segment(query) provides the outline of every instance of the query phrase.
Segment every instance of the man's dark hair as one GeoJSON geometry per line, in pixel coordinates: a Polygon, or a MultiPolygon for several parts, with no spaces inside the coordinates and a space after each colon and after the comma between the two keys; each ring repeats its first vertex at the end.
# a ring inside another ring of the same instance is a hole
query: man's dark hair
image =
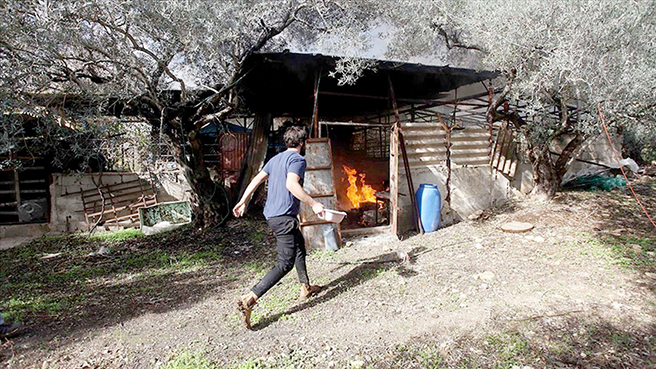
{"type": "Polygon", "coordinates": [[[285,141],[286,148],[290,148],[297,147],[302,143],[306,141],[308,135],[306,127],[303,125],[293,125],[288,127],[285,132],[283,137],[284,143],[285,141]]]}

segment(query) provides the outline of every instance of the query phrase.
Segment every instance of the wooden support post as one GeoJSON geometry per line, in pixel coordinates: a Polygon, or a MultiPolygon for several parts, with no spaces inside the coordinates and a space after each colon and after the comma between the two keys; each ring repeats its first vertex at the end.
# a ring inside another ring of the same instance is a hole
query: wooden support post
{"type": "MultiPolygon", "coordinates": [[[[488,121],[488,132],[489,150],[490,156],[491,156],[493,148],[492,147],[492,143],[493,125],[494,121],[492,117],[490,117],[488,113],[486,117],[488,121]]],[[[491,79],[489,84],[488,91],[488,104],[489,102],[488,108],[493,104],[494,91],[492,86],[492,82],[491,79]]]]}
{"type": "Polygon", "coordinates": [[[446,187],[447,193],[445,197],[445,201],[450,207],[451,183],[450,185],[452,171],[451,164],[451,155],[452,141],[451,137],[452,131],[456,126],[457,124],[455,120],[455,112],[454,115],[454,121],[450,124],[444,121],[441,115],[438,112],[437,116],[442,126],[445,131],[446,136],[445,140],[446,156],[447,176],[446,183],[446,187]]]}
{"type": "Polygon", "coordinates": [[[410,188],[411,200],[413,211],[413,221],[416,229],[422,234],[424,234],[424,230],[420,219],[420,215],[417,202],[416,203],[415,195],[414,186],[411,174],[404,138],[401,129],[399,132],[399,139],[403,157],[404,165],[405,170],[409,188],[410,188]]]}
{"type": "Polygon", "coordinates": [[[404,163],[404,167],[408,184],[413,214],[413,220],[415,227],[420,233],[424,233],[419,217],[418,204],[416,203],[415,194],[407,153],[400,125],[400,115],[391,79],[388,74],[388,79],[390,91],[390,95],[392,102],[395,115],[395,120],[394,127],[390,141],[391,148],[390,149],[390,171],[392,175],[392,165],[394,165],[394,177],[391,175],[390,185],[395,182],[396,195],[390,186],[392,200],[391,205],[393,211],[393,215],[391,224],[393,234],[398,235],[398,176],[398,155],[399,141],[401,147],[404,163]],[[395,164],[391,164],[393,156],[395,159],[395,164]],[[394,149],[396,155],[392,156],[392,149],[394,149]]]}
{"type": "Polygon", "coordinates": [[[315,83],[314,100],[312,118],[312,126],[310,134],[310,138],[317,138],[321,136],[320,129],[318,122],[318,103],[319,89],[321,77],[321,70],[319,70],[315,77],[315,83]]]}
{"type": "Polygon", "coordinates": [[[15,198],[18,205],[17,206],[17,211],[21,204],[20,185],[20,181],[19,174],[17,170],[13,171],[14,178],[14,182],[15,198]]]}
{"type": "MultiPolygon", "coordinates": [[[[399,142],[400,120],[398,109],[394,109],[396,119],[392,127],[390,135],[390,217],[390,229],[392,234],[398,237],[398,211],[399,189],[398,166],[399,142]]],[[[391,79],[388,77],[390,92],[394,91],[393,90],[391,79]]],[[[392,100],[393,106],[396,106],[396,101],[393,97],[392,100]]]]}

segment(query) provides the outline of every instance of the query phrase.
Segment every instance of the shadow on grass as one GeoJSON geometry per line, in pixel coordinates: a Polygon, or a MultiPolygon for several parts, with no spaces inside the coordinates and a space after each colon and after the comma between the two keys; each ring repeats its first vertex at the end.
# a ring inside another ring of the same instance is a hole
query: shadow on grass
{"type": "Polygon", "coordinates": [[[391,348],[384,355],[386,359],[379,359],[375,367],[384,368],[424,368],[428,367],[481,368],[504,368],[521,367],[544,368],[652,368],[656,363],[656,326],[636,327],[634,322],[619,321],[610,322],[592,314],[579,317],[572,315],[563,317],[544,317],[526,321],[500,321],[484,337],[464,335],[451,342],[440,342],[440,337],[422,337],[404,345],[391,348]]]}
{"type": "MultiPolygon", "coordinates": [[[[268,317],[253,325],[252,330],[256,331],[264,329],[284,316],[293,314],[324,303],[336,297],[354,287],[362,284],[374,278],[379,274],[393,269],[397,269],[398,273],[405,278],[413,277],[418,274],[414,270],[407,268],[396,252],[382,254],[375,257],[363,260],[356,266],[345,274],[339,277],[322,287],[322,291],[318,296],[284,311],[268,317]]],[[[340,263],[333,271],[354,265],[351,263],[340,263]]],[[[414,255],[424,250],[426,248],[420,247],[412,250],[409,254],[414,255]]]]}
{"type": "MultiPolygon", "coordinates": [[[[199,232],[189,227],[160,235],[113,240],[77,235],[44,237],[24,246],[0,251],[0,312],[11,320],[21,320],[25,325],[24,333],[13,340],[24,347],[32,347],[57,337],[57,342],[67,342],[59,339],[96,328],[116,325],[147,313],[161,313],[189,306],[221,291],[235,287],[244,270],[269,262],[274,251],[272,237],[263,221],[251,219],[231,222],[227,226],[199,232]]],[[[0,348],[0,363],[4,359],[0,348]]]]}
{"type": "MultiPolygon", "coordinates": [[[[555,200],[562,203],[575,202],[588,202],[592,209],[593,214],[598,220],[598,224],[591,236],[591,242],[607,248],[620,264],[630,267],[641,273],[656,273],[656,229],[647,216],[645,210],[656,223],[656,180],[652,180],[641,183],[637,182],[633,184],[636,193],[645,209],[639,205],[628,187],[623,190],[614,190],[610,192],[596,191],[569,191],[557,196],[555,200]]],[[[656,292],[656,275],[647,282],[652,291],[656,292]]]]}

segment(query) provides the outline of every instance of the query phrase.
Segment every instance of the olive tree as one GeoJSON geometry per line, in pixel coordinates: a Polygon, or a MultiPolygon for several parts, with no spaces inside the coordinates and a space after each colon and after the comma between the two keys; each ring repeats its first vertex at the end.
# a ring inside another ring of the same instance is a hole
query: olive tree
{"type": "MultiPolygon", "coordinates": [[[[83,101],[87,114],[137,115],[146,119],[152,127],[154,136],[165,135],[173,145],[177,160],[182,167],[195,195],[195,219],[201,225],[213,223],[228,209],[224,199],[219,198],[204,161],[199,131],[207,123],[224,119],[240,109],[239,98],[236,89],[244,60],[255,51],[282,50],[290,45],[318,44],[349,38],[360,41],[364,31],[374,19],[370,5],[364,1],[320,0],[228,0],[220,1],[198,0],[30,0],[22,1],[0,0],[0,72],[2,79],[0,94],[12,96],[17,105],[3,111],[23,111],[36,104],[47,106],[42,96],[77,96],[83,101]]],[[[59,114],[66,114],[67,104],[59,99],[59,114]]]]}
{"type": "Polygon", "coordinates": [[[387,3],[387,19],[398,28],[392,52],[404,56],[421,55],[430,50],[448,51],[447,63],[476,60],[479,67],[500,71],[507,82],[501,92],[496,95],[488,112],[489,122],[508,118],[519,128],[536,175],[536,191],[552,195],[559,186],[563,175],[585,140],[600,130],[598,106],[614,125],[654,127],[656,117],[656,3],[652,0],[623,1],[619,0],[581,1],[557,0],[550,1],[528,0],[485,1],[466,0],[407,1],[387,3]],[[508,100],[527,102],[524,116],[512,111],[505,113],[498,108],[508,100]],[[564,138],[566,145],[561,156],[556,159],[550,155],[549,144],[564,138]]]}

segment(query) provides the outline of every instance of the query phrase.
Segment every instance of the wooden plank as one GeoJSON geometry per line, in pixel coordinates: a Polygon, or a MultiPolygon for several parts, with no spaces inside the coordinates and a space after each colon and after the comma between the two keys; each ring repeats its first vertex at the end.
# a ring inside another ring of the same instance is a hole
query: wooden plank
{"type": "Polygon", "coordinates": [[[433,155],[440,155],[446,153],[446,148],[444,147],[438,147],[425,146],[421,147],[417,147],[412,149],[408,149],[407,151],[409,156],[433,155]]]}
{"type": "Polygon", "coordinates": [[[428,129],[443,130],[441,123],[437,122],[425,123],[409,122],[405,122],[401,124],[403,131],[404,136],[408,130],[409,131],[416,128],[417,129],[428,129]]]}
{"type": "Polygon", "coordinates": [[[310,137],[320,137],[320,127],[318,123],[318,101],[319,93],[321,78],[321,69],[316,71],[315,78],[315,83],[314,98],[312,118],[312,129],[310,133],[310,137]]]}
{"type": "MultiPolygon", "coordinates": [[[[410,167],[408,163],[408,159],[405,145],[403,135],[401,130],[399,130],[399,138],[402,154],[405,172],[406,177],[408,182],[408,186],[410,191],[410,195],[411,203],[413,210],[413,220],[415,227],[420,233],[420,234],[424,234],[424,230],[419,217],[420,217],[418,206],[415,198],[415,194],[413,181],[410,167]]],[[[396,110],[398,111],[398,107],[396,110]]]]}
{"type": "Polygon", "coordinates": [[[494,164],[495,159],[495,155],[498,145],[498,130],[496,136],[497,139],[494,140],[494,144],[493,147],[489,146],[488,149],[488,150],[492,150],[490,152],[490,164],[494,169],[495,165],[495,162],[494,164]]]}
{"type": "Polygon", "coordinates": [[[16,202],[21,203],[21,198],[20,193],[21,195],[20,188],[18,172],[15,170],[14,171],[14,176],[15,194],[16,202]]]}
{"type": "MultiPolygon", "coordinates": [[[[410,147],[412,146],[421,145],[429,143],[440,143],[443,145],[446,139],[446,135],[416,134],[403,134],[406,139],[406,146],[410,147]]],[[[452,135],[452,143],[456,144],[458,142],[474,142],[479,143],[488,142],[487,136],[485,133],[480,135],[452,135]]]]}
{"type": "Polygon", "coordinates": [[[499,149],[499,161],[497,167],[497,169],[503,173],[503,169],[505,165],[506,161],[506,157],[504,154],[506,151],[510,143],[510,139],[512,138],[511,132],[507,129],[505,129],[505,134],[503,135],[503,139],[501,147],[499,149]]]}
{"type": "Polygon", "coordinates": [[[429,145],[436,146],[444,145],[445,140],[446,136],[440,137],[425,136],[417,137],[411,140],[405,134],[404,138],[406,141],[406,147],[409,148],[419,146],[425,146],[429,145]]]}
{"type": "MultiPolygon", "coordinates": [[[[489,165],[489,161],[486,156],[485,158],[461,158],[452,161],[456,164],[459,165],[478,166],[489,165]]],[[[445,159],[428,159],[426,160],[409,160],[409,165],[414,168],[418,167],[436,165],[441,165],[445,164],[445,159]]]]}
{"type": "MultiPolygon", "coordinates": [[[[306,171],[303,185],[306,192],[319,203],[323,204],[326,209],[336,209],[337,204],[333,173],[332,150],[329,138],[313,138],[306,141],[306,152],[305,156],[308,168],[314,168],[306,171]]],[[[299,216],[300,215],[302,231],[309,249],[322,249],[326,248],[326,239],[324,226],[329,223],[317,217],[309,206],[302,202],[299,216]]],[[[335,238],[337,246],[341,245],[341,230],[338,224],[330,223],[334,226],[335,238]]]]}
{"type": "Polygon", "coordinates": [[[342,230],[342,235],[345,237],[354,237],[366,235],[383,234],[391,232],[392,228],[391,226],[381,226],[377,227],[361,228],[356,229],[342,230]]]}
{"type": "Polygon", "coordinates": [[[311,197],[315,198],[316,197],[328,197],[335,196],[335,194],[333,191],[332,193],[316,194],[312,195],[311,197]]]}
{"type": "MultiPolygon", "coordinates": [[[[393,235],[398,237],[398,221],[399,181],[398,171],[399,167],[399,142],[400,120],[398,106],[396,106],[396,99],[392,99],[395,117],[395,121],[390,132],[390,161],[389,159],[390,170],[390,230],[393,235]]],[[[390,89],[393,89],[391,79],[388,74],[388,80],[390,89]]]]}
{"type": "MultiPolygon", "coordinates": [[[[480,145],[476,145],[458,146],[454,145],[451,149],[452,152],[456,152],[461,155],[464,154],[481,154],[487,157],[488,155],[488,150],[486,145],[480,145]]],[[[409,154],[417,155],[426,154],[430,155],[431,154],[438,155],[443,154],[447,151],[445,147],[425,146],[416,146],[411,149],[407,150],[409,154]]]]}
{"type": "Polygon", "coordinates": [[[128,205],[124,206],[116,207],[111,208],[104,211],[99,211],[92,213],[87,214],[87,216],[92,217],[98,216],[102,214],[113,213],[117,213],[127,209],[133,210],[134,209],[138,209],[138,208],[157,204],[157,200],[149,200],[144,203],[140,202],[136,203],[135,202],[133,206],[128,205]]]}
{"type": "Polygon", "coordinates": [[[489,166],[489,160],[487,157],[481,158],[459,158],[453,161],[458,165],[477,166],[489,166]]]}
{"type": "Polygon", "coordinates": [[[477,149],[479,150],[474,150],[458,151],[452,152],[451,157],[454,158],[465,158],[472,157],[489,159],[488,155],[488,151],[484,149],[477,149]]]}
{"type": "MultiPolygon", "coordinates": [[[[152,190],[145,193],[141,191],[133,191],[125,193],[118,193],[102,191],[106,202],[108,195],[115,199],[115,201],[120,201],[131,200],[136,199],[134,195],[141,194],[144,196],[155,196],[152,190]]],[[[101,195],[97,194],[96,195],[87,197],[87,203],[97,203],[102,201],[101,195]]]]}
{"type": "Polygon", "coordinates": [[[44,190],[21,190],[20,194],[25,194],[42,193],[47,193],[47,190],[43,189],[44,190]]]}
{"type": "Polygon", "coordinates": [[[306,168],[306,172],[308,171],[321,170],[325,170],[329,169],[332,170],[332,166],[321,166],[317,167],[308,167],[306,168]]]}
{"type": "Polygon", "coordinates": [[[493,152],[492,153],[492,167],[498,170],[501,159],[501,153],[505,141],[505,137],[507,133],[506,129],[501,128],[497,133],[496,138],[496,144],[493,152]]]}
{"type": "Polygon", "coordinates": [[[389,127],[389,124],[374,123],[362,122],[333,122],[321,121],[320,123],[321,125],[334,126],[353,126],[358,127],[362,126],[367,127],[389,127]]]}
{"type": "Polygon", "coordinates": [[[455,150],[482,150],[480,149],[486,150],[486,157],[489,150],[489,147],[487,141],[476,141],[470,142],[472,141],[468,142],[464,142],[452,145],[452,151],[455,150]]]}
{"type": "Polygon", "coordinates": [[[301,222],[301,224],[300,224],[302,227],[309,226],[323,225],[330,224],[336,224],[334,223],[323,220],[318,219],[318,220],[309,221],[301,222]]]}
{"type": "MultiPolygon", "coordinates": [[[[141,188],[141,180],[133,181],[125,182],[113,185],[107,185],[99,187],[102,190],[106,192],[113,192],[122,191],[130,189],[141,188]]],[[[91,194],[92,197],[94,194],[98,196],[98,188],[91,188],[93,189],[81,190],[80,192],[68,193],[69,194],[75,194],[80,193],[84,195],[87,194],[91,194]]]]}
{"type": "Polygon", "coordinates": [[[406,144],[410,144],[416,140],[428,140],[426,139],[435,140],[444,140],[446,136],[446,133],[440,132],[423,132],[409,131],[404,133],[405,138],[408,143],[406,144]]]}

